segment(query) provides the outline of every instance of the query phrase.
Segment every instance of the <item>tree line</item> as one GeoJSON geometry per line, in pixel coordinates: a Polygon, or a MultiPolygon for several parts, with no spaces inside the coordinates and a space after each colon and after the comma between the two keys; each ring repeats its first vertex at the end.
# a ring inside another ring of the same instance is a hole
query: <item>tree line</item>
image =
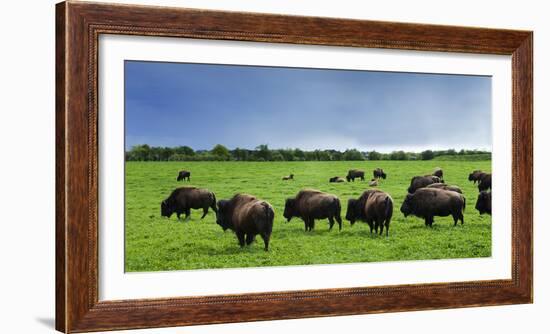
{"type": "Polygon", "coordinates": [[[231,150],[220,144],[215,145],[211,150],[194,150],[188,146],[166,147],[156,147],[145,144],[133,146],[130,150],[125,152],[125,161],[350,161],[373,160],[431,160],[437,157],[448,156],[459,159],[463,156],[467,161],[467,156],[474,156],[487,155],[487,161],[491,158],[491,152],[476,150],[463,150],[457,151],[453,149],[443,150],[427,150],[419,152],[394,151],[390,153],[383,153],[375,151],[368,151],[362,152],[355,149],[349,149],[342,151],[332,149],[307,151],[296,148],[292,149],[271,149],[265,144],[260,145],[253,149],[236,148],[231,150]]]}

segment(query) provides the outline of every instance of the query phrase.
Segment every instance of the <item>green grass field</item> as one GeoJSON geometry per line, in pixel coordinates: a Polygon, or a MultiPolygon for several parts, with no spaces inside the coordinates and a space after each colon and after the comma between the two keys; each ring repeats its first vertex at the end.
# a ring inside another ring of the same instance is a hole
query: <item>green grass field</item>
{"type": "Polygon", "coordinates": [[[127,162],[126,169],[125,269],[130,272],[293,265],[415,260],[484,257],[491,257],[491,216],[479,216],[474,207],[478,192],[476,186],[466,180],[473,169],[491,170],[491,161],[385,161],[359,162],[343,161],[339,162],[127,162]],[[178,221],[174,214],[169,220],[160,216],[160,204],[177,186],[190,185],[207,188],[215,193],[218,200],[229,198],[238,192],[251,194],[272,204],[275,210],[275,218],[269,252],[264,252],[261,237],[249,247],[241,249],[234,234],[229,230],[225,232],[215,223],[215,215],[212,211],[201,221],[202,210],[192,210],[190,221],[178,221]],[[422,219],[411,216],[405,218],[399,210],[412,176],[428,174],[437,166],[443,168],[446,183],[461,186],[467,200],[464,225],[455,227],[451,217],[436,217],[433,229],[425,227],[422,219]],[[395,202],[389,237],[371,235],[367,224],[358,221],[353,227],[344,219],[348,198],[357,197],[368,187],[368,182],[328,183],[329,176],[346,176],[348,168],[362,168],[370,179],[374,167],[382,167],[388,175],[378,188],[389,193],[395,202]],[[313,232],[305,233],[303,223],[298,217],[287,223],[282,215],[286,197],[292,197],[302,188],[312,188],[338,195],[342,203],[343,230],[339,232],[336,225],[329,233],[327,220],[317,221],[313,232]],[[191,170],[191,182],[175,182],[179,169],[191,170]],[[282,181],[281,176],[295,174],[295,181],[282,181]]]}

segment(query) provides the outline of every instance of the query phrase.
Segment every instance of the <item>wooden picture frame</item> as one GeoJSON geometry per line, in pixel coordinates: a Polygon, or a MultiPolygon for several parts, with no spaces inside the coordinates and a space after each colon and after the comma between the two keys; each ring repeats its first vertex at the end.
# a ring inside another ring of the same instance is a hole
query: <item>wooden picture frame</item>
{"type": "Polygon", "coordinates": [[[307,17],[94,3],[66,1],[56,6],[56,329],[65,332],[76,332],[205,324],[419,310],[528,303],[533,301],[532,197],[533,187],[533,32],[524,31],[307,17]],[[98,131],[97,112],[98,37],[102,34],[183,37],[188,38],[250,41],[373,48],[507,55],[512,56],[512,175],[514,182],[512,197],[512,278],[499,280],[329,289],[213,296],[113,301],[98,301],[98,131]]]}

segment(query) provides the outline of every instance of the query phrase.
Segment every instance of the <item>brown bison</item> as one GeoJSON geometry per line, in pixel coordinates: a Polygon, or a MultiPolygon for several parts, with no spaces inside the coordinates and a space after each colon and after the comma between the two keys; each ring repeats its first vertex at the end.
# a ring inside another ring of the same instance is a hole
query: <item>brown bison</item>
{"type": "Polygon", "coordinates": [[[188,171],[183,170],[178,173],[177,181],[180,181],[185,180],[190,181],[190,177],[191,173],[188,171]]]}
{"type": "Polygon", "coordinates": [[[432,183],[425,187],[428,188],[434,188],[447,190],[452,191],[454,191],[462,194],[462,190],[457,186],[452,185],[448,185],[444,183],[432,183]]]}
{"type": "Polygon", "coordinates": [[[294,174],[289,174],[291,175],[285,176],[281,179],[283,180],[294,180],[294,174]]]}
{"type": "Polygon", "coordinates": [[[225,230],[230,229],[234,231],[237,237],[240,246],[249,245],[255,240],[256,235],[260,235],[264,242],[264,250],[268,252],[270,236],[272,232],[274,217],[274,211],[271,205],[267,201],[260,200],[253,196],[245,194],[238,194],[229,200],[222,200],[218,201],[218,211],[216,215],[216,222],[225,230]]]}
{"type": "Polygon", "coordinates": [[[475,208],[479,211],[480,215],[486,213],[490,215],[492,214],[492,207],[491,192],[483,191],[481,191],[478,196],[478,197],[475,208]]]}
{"type": "Polygon", "coordinates": [[[315,190],[301,190],[296,196],[295,198],[288,198],[285,203],[284,216],[289,222],[292,217],[300,217],[304,222],[306,232],[314,229],[314,219],[324,219],[328,218],[330,226],[328,230],[331,230],[334,224],[334,220],[338,221],[340,231],[342,227],[341,212],[341,207],[339,199],[334,195],[315,190]]]}
{"type": "Polygon", "coordinates": [[[434,216],[447,216],[452,215],[455,227],[459,218],[464,225],[463,211],[465,210],[466,202],[465,197],[461,194],[451,191],[433,188],[422,188],[411,194],[407,194],[400,210],[404,215],[406,217],[411,214],[425,219],[425,225],[432,227],[434,220],[434,216]]]}
{"type": "Polygon", "coordinates": [[[329,182],[332,183],[338,183],[345,182],[345,179],[341,177],[335,176],[336,177],[329,178],[329,182]]]}
{"type": "Polygon", "coordinates": [[[381,179],[386,179],[387,175],[381,168],[377,168],[373,170],[373,177],[376,179],[383,178],[381,179]]]}
{"type": "Polygon", "coordinates": [[[364,175],[364,171],[355,169],[351,169],[353,170],[349,170],[347,175],[346,178],[348,182],[353,181],[354,183],[355,178],[359,178],[363,181],[365,180],[364,175]]]}
{"type": "Polygon", "coordinates": [[[436,167],[433,172],[432,175],[435,176],[440,177],[438,178],[443,179],[443,171],[440,167],[436,167]]]}
{"type": "Polygon", "coordinates": [[[357,199],[349,199],[346,215],[346,219],[353,225],[357,219],[364,221],[369,225],[371,234],[374,228],[376,234],[377,233],[380,228],[380,235],[383,233],[384,225],[386,229],[386,236],[389,236],[389,227],[393,212],[393,201],[390,195],[379,190],[367,190],[357,199]]]}
{"type": "Polygon", "coordinates": [[[488,174],[483,173],[480,177],[479,183],[478,186],[479,191],[485,191],[491,189],[492,179],[492,174],[490,173],[486,173],[488,174]]]}
{"type": "Polygon", "coordinates": [[[190,218],[190,209],[203,209],[203,214],[201,220],[205,217],[211,207],[214,212],[217,212],[216,203],[216,198],[213,192],[208,190],[195,187],[181,187],[174,190],[167,199],[161,202],[161,215],[168,218],[175,212],[179,221],[181,213],[185,213],[185,219],[190,218]]]}
{"type": "Polygon", "coordinates": [[[469,181],[473,181],[474,183],[475,184],[479,182],[481,178],[482,175],[485,174],[485,173],[480,170],[476,170],[469,174],[468,179],[469,181]]]}
{"type": "Polygon", "coordinates": [[[412,178],[408,190],[409,193],[413,193],[418,189],[423,188],[431,184],[436,183],[443,183],[441,179],[439,177],[431,175],[428,175],[424,176],[416,176],[412,178]]]}

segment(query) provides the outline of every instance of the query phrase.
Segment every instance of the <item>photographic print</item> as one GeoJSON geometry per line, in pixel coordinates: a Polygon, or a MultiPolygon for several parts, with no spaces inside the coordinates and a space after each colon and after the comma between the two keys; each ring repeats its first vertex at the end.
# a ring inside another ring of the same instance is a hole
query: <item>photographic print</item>
{"type": "Polygon", "coordinates": [[[376,262],[491,257],[491,155],[492,147],[491,76],[211,64],[179,63],[126,60],[125,65],[125,271],[134,272],[376,262]]]}

